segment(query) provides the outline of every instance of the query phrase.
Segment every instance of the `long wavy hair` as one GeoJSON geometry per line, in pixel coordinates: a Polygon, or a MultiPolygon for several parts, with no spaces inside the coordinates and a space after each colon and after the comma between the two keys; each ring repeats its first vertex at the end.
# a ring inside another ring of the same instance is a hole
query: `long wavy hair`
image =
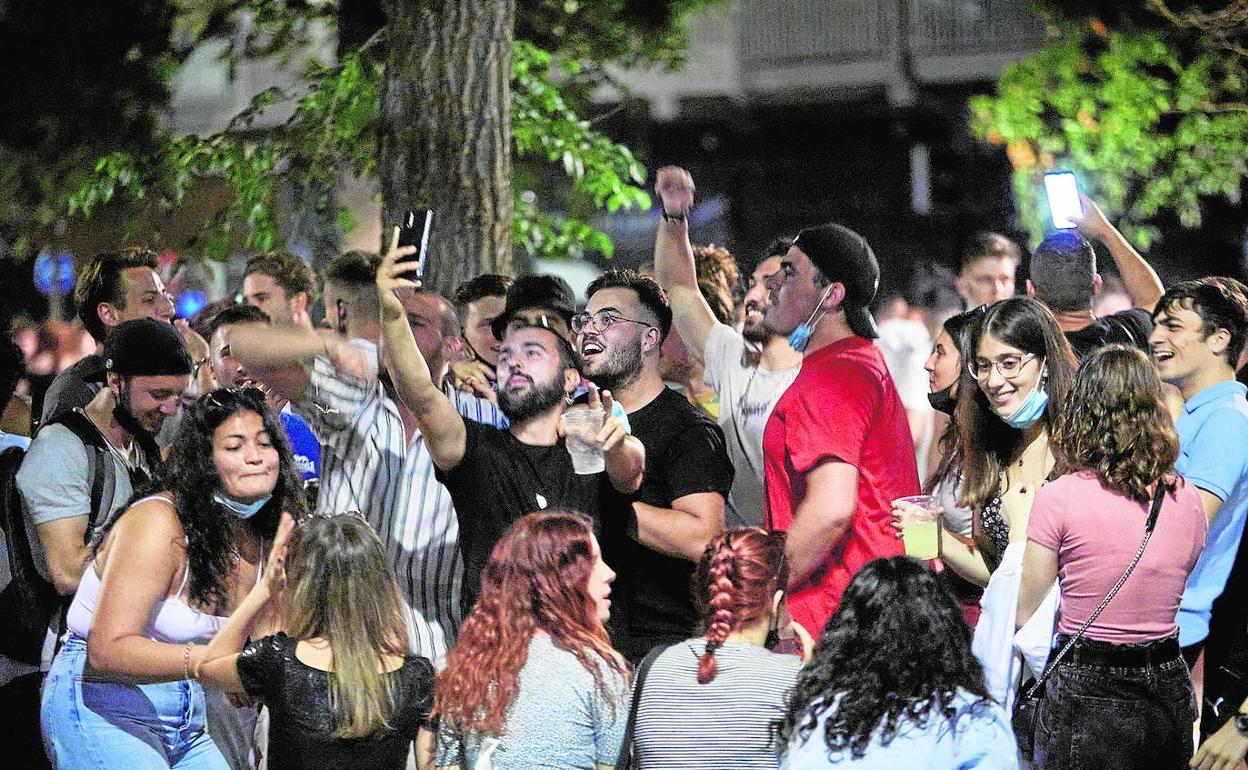
{"type": "MultiPolygon", "coordinates": [[[[226,604],[228,595],[227,578],[237,546],[230,522],[232,514],[212,499],[213,492],[221,489],[220,475],[213,458],[213,438],[215,430],[231,416],[241,412],[253,412],[259,416],[279,456],[279,476],[270,500],[257,514],[246,520],[246,525],[261,542],[266,544],[273,539],[282,511],[288,512],[298,521],[308,513],[301,483],[284,430],[268,408],[260,390],[253,388],[221,388],[205,394],[184,409],[181,422],[165,462],[152,481],[136,494],[134,500],[155,492],[170,492],[187,541],[186,557],[189,565],[190,599],[201,606],[210,607],[226,604]]],[[[108,521],[95,541],[96,549],[119,516],[108,521]]]]}
{"type": "Polygon", "coordinates": [[[330,703],[336,718],[335,735],[344,738],[361,738],[387,728],[394,708],[392,678],[378,671],[386,655],[406,655],[408,643],[403,601],[385,548],[372,528],[356,515],[342,514],[334,516],[312,516],[302,521],[292,534],[286,564],[288,586],[285,606],[287,632],[296,639],[324,638],[332,648],[333,674],[330,678],[330,703]]]}
{"type": "Polygon", "coordinates": [[[456,732],[499,736],[504,733],[507,711],[518,695],[520,672],[526,662],[530,641],[538,629],[548,633],[556,645],[573,653],[584,668],[593,675],[598,689],[608,703],[614,703],[620,694],[610,692],[600,666],[604,665],[626,675],[624,660],[613,650],[587,586],[594,564],[591,522],[583,514],[559,511],[530,513],[514,523],[495,546],[482,575],[481,596],[459,630],[459,638],[436,682],[434,713],[456,732]]]}
{"type": "Polygon", "coordinates": [[[1060,473],[1091,472],[1108,489],[1142,503],[1148,503],[1154,483],[1173,474],[1179,451],[1178,439],[1161,395],[1161,383],[1156,368],[1142,351],[1122,345],[1112,345],[1093,351],[1082,363],[1053,430],[1052,439],[1060,473]]]}
{"type": "MultiPolygon", "coordinates": [[[[975,333],[987,310],[987,305],[981,305],[968,311],[950,316],[943,324],[943,329],[953,342],[959,358],[959,379],[955,384],[955,398],[963,394],[961,372],[966,368],[966,364],[973,356],[972,342],[975,333]]],[[[941,458],[936,471],[924,486],[924,492],[930,494],[940,482],[950,475],[958,465],[960,459],[959,438],[956,419],[950,419],[946,428],[937,445],[941,458]]]]}
{"type": "Polygon", "coordinates": [[[709,541],[694,574],[694,593],[698,600],[706,646],[698,667],[698,680],[702,685],[711,682],[717,674],[716,650],[723,645],[729,634],[770,615],[775,592],[787,584],[787,563],[784,557],[784,532],[768,532],[758,528],[733,528],[709,541]]]}
{"type": "Polygon", "coordinates": [[[990,704],[982,667],[971,653],[971,632],[949,592],[940,583],[937,577],[915,560],[905,557],[872,560],[854,576],[844,593],[839,608],[826,627],[788,699],[786,716],[776,725],[784,748],[796,736],[802,743],[811,738],[820,717],[826,713],[822,738],[831,752],[847,752],[860,759],[877,729],[881,745],[889,744],[906,721],[923,728],[931,719],[944,719],[954,726],[958,711],[952,702],[960,689],[975,698],[974,709],[990,704]]]}
{"type": "Polygon", "coordinates": [[[1023,431],[1011,427],[990,408],[987,398],[968,370],[967,363],[975,356],[984,337],[990,335],[1005,343],[1036,357],[1044,367],[1046,388],[1049,398],[1042,421],[1050,427],[1061,409],[1072,383],[1076,362],[1070,346],[1052,314],[1043,304],[1026,297],[1016,297],[997,302],[990,306],[975,331],[960,374],[956,417],[963,482],[960,504],[979,511],[992,498],[1001,494],[1002,472],[1021,448],[1023,431]]]}

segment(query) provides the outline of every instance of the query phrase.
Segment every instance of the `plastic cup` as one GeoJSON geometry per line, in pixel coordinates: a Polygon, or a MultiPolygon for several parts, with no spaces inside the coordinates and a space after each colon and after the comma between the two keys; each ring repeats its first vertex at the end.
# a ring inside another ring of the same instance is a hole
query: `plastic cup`
{"type": "Polygon", "coordinates": [[[604,472],[605,462],[601,446],[597,442],[597,437],[604,424],[605,415],[602,409],[575,409],[564,413],[561,417],[561,421],[565,436],[565,444],[570,455],[575,473],[579,475],[588,475],[604,472]]]}
{"type": "Polygon", "coordinates": [[[933,559],[939,557],[939,535],[940,523],[939,506],[935,497],[931,495],[917,495],[900,498],[893,501],[895,507],[899,503],[908,504],[901,512],[903,542],[906,555],[920,560],[933,559]]]}

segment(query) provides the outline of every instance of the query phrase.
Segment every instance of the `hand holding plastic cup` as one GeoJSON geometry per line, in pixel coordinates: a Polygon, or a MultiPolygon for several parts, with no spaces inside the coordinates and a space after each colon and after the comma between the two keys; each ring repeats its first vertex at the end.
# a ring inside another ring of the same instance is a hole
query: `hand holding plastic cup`
{"type": "Polygon", "coordinates": [[[939,556],[939,534],[942,509],[933,495],[914,495],[893,500],[893,506],[900,515],[902,530],[902,538],[906,555],[920,560],[933,559],[939,556]]]}
{"type": "Polygon", "coordinates": [[[574,472],[580,475],[588,475],[605,471],[605,462],[602,447],[598,440],[598,436],[604,426],[605,412],[601,409],[590,409],[583,408],[565,411],[560,417],[565,439],[565,444],[572,460],[574,472]]]}

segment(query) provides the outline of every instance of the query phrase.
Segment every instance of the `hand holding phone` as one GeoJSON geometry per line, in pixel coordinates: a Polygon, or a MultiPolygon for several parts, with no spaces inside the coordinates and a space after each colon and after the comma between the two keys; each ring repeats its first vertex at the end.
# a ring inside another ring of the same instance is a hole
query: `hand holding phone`
{"type": "Polygon", "coordinates": [[[428,254],[428,243],[432,227],[433,214],[431,208],[406,211],[399,228],[398,246],[413,246],[418,248],[414,255],[397,260],[402,263],[414,263],[412,269],[403,273],[400,277],[406,280],[418,280],[423,278],[428,254]]]}
{"type": "Polygon", "coordinates": [[[1074,229],[1083,217],[1083,211],[1076,179],[1072,171],[1055,171],[1046,173],[1044,177],[1045,188],[1053,225],[1057,229],[1074,229]]]}

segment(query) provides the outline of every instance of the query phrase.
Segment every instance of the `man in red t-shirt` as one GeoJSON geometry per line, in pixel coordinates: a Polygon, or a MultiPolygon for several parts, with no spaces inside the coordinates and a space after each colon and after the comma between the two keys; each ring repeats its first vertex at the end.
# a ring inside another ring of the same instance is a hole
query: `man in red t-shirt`
{"type": "Polygon", "coordinates": [[[787,605],[794,618],[817,637],[838,606],[842,593],[855,572],[872,559],[903,554],[890,522],[891,500],[920,492],[917,468],[905,410],[879,349],[870,341],[878,335],[868,308],[879,283],[879,267],[869,246],[860,235],[842,226],[829,224],[803,230],[783,259],[781,269],[767,279],[772,301],[764,320],[770,330],[789,337],[794,348],[805,353],[800,373],[773,410],[763,435],[768,526],[788,532],[786,551],[791,565],[787,605]]]}

